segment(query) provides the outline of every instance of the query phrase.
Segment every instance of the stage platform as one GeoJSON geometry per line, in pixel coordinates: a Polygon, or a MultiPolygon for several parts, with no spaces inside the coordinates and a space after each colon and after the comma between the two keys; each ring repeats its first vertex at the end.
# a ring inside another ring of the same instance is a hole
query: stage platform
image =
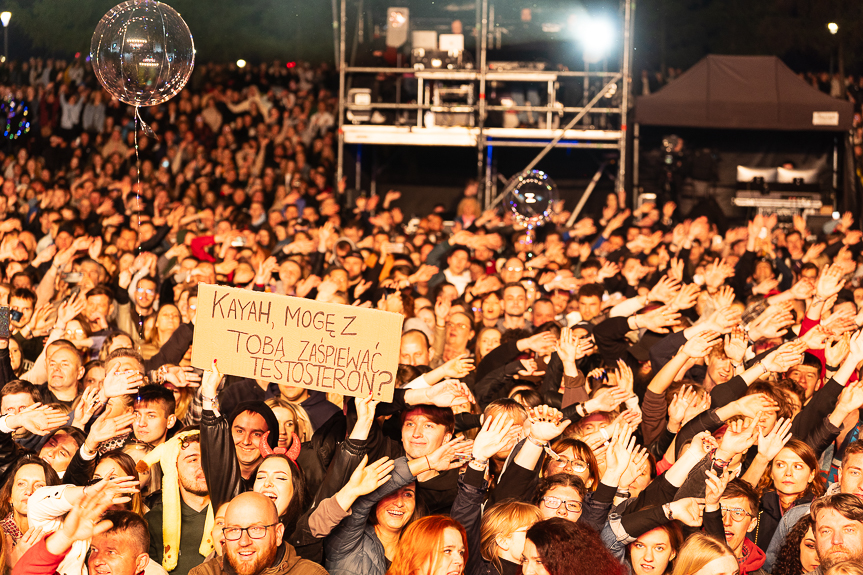
{"type": "MultiPolygon", "coordinates": [[[[429,146],[476,147],[480,132],[478,127],[431,127],[376,125],[356,125],[346,124],[342,127],[345,143],[352,144],[429,146]]],[[[559,135],[559,130],[523,128],[502,128],[488,127],[482,130],[482,134],[488,146],[501,146],[516,145],[520,147],[542,147],[559,135]]],[[[622,132],[618,130],[586,130],[572,129],[566,131],[557,147],[579,147],[602,148],[606,142],[609,148],[618,148],[622,132]]]]}

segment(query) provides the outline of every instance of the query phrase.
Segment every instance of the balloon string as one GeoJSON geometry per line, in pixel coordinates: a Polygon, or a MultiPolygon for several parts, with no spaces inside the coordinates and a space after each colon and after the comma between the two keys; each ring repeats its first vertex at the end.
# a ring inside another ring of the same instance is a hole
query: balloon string
{"type": "Polygon", "coordinates": [[[142,126],[147,126],[141,117],[140,112],[140,106],[135,106],[135,121],[134,140],[136,160],[136,177],[137,181],[136,188],[136,197],[137,225],[137,241],[136,252],[141,253],[140,231],[141,221],[141,182],[140,178],[141,164],[139,155],[138,134],[138,129],[142,126]]]}

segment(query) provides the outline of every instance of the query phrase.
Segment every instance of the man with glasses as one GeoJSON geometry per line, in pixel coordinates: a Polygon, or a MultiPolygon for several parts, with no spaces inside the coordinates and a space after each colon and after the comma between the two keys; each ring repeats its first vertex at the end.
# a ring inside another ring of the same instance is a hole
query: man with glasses
{"type": "Polygon", "coordinates": [[[720,506],[725,533],[726,541],[737,559],[741,575],[760,572],[765,562],[765,553],[748,538],[747,534],[755,530],[758,523],[756,514],[759,507],[759,497],[757,492],[747,483],[739,479],[734,479],[728,483],[720,500],[720,506]]]}
{"type": "Polygon", "coordinates": [[[228,506],[225,516],[223,532],[225,539],[225,554],[221,557],[215,557],[192,569],[189,575],[259,575],[265,571],[282,575],[326,575],[327,571],[321,566],[314,562],[299,558],[293,546],[283,540],[285,527],[279,521],[277,511],[274,504],[269,498],[255,492],[246,492],[235,497],[228,506]]]}
{"type": "Polygon", "coordinates": [[[445,337],[436,339],[434,345],[434,353],[430,358],[432,368],[436,368],[445,363],[463,354],[473,355],[467,347],[475,334],[471,317],[466,312],[454,311],[447,316],[445,326],[445,337]]]}

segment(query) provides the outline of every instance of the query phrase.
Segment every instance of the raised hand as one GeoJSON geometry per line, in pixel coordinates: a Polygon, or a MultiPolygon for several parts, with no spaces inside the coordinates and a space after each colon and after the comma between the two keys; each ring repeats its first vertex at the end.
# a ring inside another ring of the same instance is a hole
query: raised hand
{"type": "Polygon", "coordinates": [[[388,457],[384,457],[368,465],[368,455],[364,455],[361,461],[351,475],[348,481],[345,485],[344,489],[350,492],[354,499],[370,493],[374,491],[386,483],[391,478],[391,474],[396,463],[388,457]]]}
{"type": "Polygon", "coordinates": [[[61,527],[46,540],[46,546],[49,552],[56,555],[60,555],[70,548],[75,541],[88,541],[96,535],[106,532],[113,526],[110,520],[101,520],[104,514],[113,504],[115,491],[107,481],[103,480],[95,485],[88,487],[85,495],[78,506],[74,506],[64,519],[61,527]]]}
{"type": "Polygon", "coordinates": [[[471,452],[473,441],[464,439],[459,436],[444,444],[427,456],[430,469],[441,472],[458,467],[462,464],[462,460],[467,458],[471,452]]]}
{"type": "Polygon", "coordinates": [[[780,373],[784,373],[792,367],[802,362],[803,356],[806,349],[806,343],[796,340],[782,345],[761,360],[762,365],[771,372],[780,373]]]}
{"type": "Polygon", "coordinates": [[[636,316],[636,325],[640,328],[645,328],[656,333],[669,333],[668,327],[673,325],[680,319],[680,314],[671,310],[669,306],[662,306],[650,312],[636,316]]]}
{"type": "Polygon", "coordinates": [[[713,297],[718,309],[723,309],[731,307],[734,302],[735,294],[734,289],[731,287],[726,285],[719,288],[713,297]]]}
{"type": "Polygon", "coordinates": [[[374,419],[377,406],[380,401],[375,400],[372,395],[365,397],[355,397],[354,400],[358,418],[358,426],[360,422],[366,422],[371,423],[374,419]]]}
{"type": "Polygon", "coordinates": [[[647,301],[658,301],[667,304],[673,301],[680,289],[680,281],[672,278],[667,275],[661,278],[657,283],[649,292],[647,297],[647,301]]]}
{"type": "Polygon", "coordinates": [[[781,417],[775,424],[770,433],[764,436],[759,428],[757,439],[758,451],[766,460],[771,461],[775,458],[788,441],[793,437],[790,431],[792,423],[791,419],[786,420],[781,417]]]}
{"type": "Polygon", "coordinates": [[[553,333],[546,331],[534,335],[519,341],[518,345],[518,349],[522,351],[530,350],[541,356],[551,353],[554,349],[556,342],[556,340],[553,333]]]}
{"type": "Polygon", "coordinates": [[[512,418],[504,413],[502,413],[494,417],[489,417],[485,418],[481,429],[475,438],[472,450],[472,458],[482,460],[489,460],[502,449],[506,446],[509,440],[508,434],[513,424],[512,418]]]}
{"type": "Polygon", "coordinates": [[[679,430],[684,421],[687,410],[692,403],[696,401],[697,397],[697,392],[690,386],[684,386],[678,392],[674,394],[668,409],[668,427],[675,433],[679,430]]]}
{"type": "Polygon", "coordinates": [[[625,424],[617,424],[613,426],[611,435],[606,453],[606,467],[602,479],[603,483],[610,485],[617,485],[630,463],[636,444],[636,440],[632,436],[633,428],[625,424]]]}
{"type": "Polygon", "coordinates": [[[214,359],[211,368],[204,371],[200,388],[200,392],[203,397],[212,398],[216,398],[219,386],[222,380],[223,375],[218,368],[216,359],[214,359]]]}
{"type": "Polygon", "coordinates": [[[705,511],[716,511],[720,509],[719,502],[724,491],[727,485],[734,476],[734,473],[727,469],[720,477],[711,469],[707,469],[706,474],[705,507],[705,511]]]}
{"type": "Polygon", "coordinates": [[[724,350],[726,354],[733,362],[738,364],[742,362],[747,348],[747,340],[745,332],[740,326],[735,326],[731,332],[725,335],[724,346],[724,350]]]}
{"type": "Polygon", "coordinates": [[[815,283],[811,280],[807,278],[803,278],[793,285],[789,291],[795,299],[802,300],[812,297],[815,293],[815,283]]]}
{"type": "Polygon", "coordinates": [[[528,435],[533,438],[544,442],[548,442],[562,434],[566,427],[570,424],[570,420],[562,420],[562,413],[556,409],[546,405],[541,405],[530,410],[528,421],[530,430],[528,435]]]}
{"type": "Polygon", "coordinates": [[[589,412],[600,411],[611,411],[615,409],[624,401],[629,398],[627,391],[619,387],[605,387],[599,390],[594,397],[586,402],[589,412]]]}
{"type": "Polygon", "coordinates": [[[827,366],[831,366],[837,368],[843,363],[850,353],[850,335],[846,333],[841,336],[836,338],[831,338],[827,343],[824,349],[826,362],[827,366]]]}
{"type": "Polygon", "coordinates": [[[747,395],[733,402],[734,410],[739,414],[749,418],[755,418],[759,413],[775,412],[779,411],[778,403],[769,396],[763,393],[747,395]]]}
{"type": "Polygon", "coordinates": [[[689,284],[682,287],[670,304],[668,305],[669,309],[675,311],[684,309],[688,309],[696,305],[699,296],[701,292],[701,288],[696,284],[689,284]]]}
{"type": "Polygon", "coordinates": [[[466,377],[474,368],[474,360],[466,353],[458,356],[450,360],[442,365],[443,373],[444,377],[460,379],[466,377]]]}
{"type": "Polygon", "coordinates": [[[691,527],[701,527],[703,519],[703,511],[700,504],[700,500],[694,497],[689,498],[684,498],[673,501],[670,504],[673,518],[691,527]]]}
{"type": "Polygon", "coordinates": [[[87,448],[91,453],[96,452],[100,444],[113,439],[132,432],[132,426],[136,417],[136,413],[132,412],[114,417],[109,417],[109,411],[105,411],[100,417],[95,420],[85,441],[87,448]]]}
{"type": "Polygon", "coordinates": [[[467,404],[475,402],[473,395],[467,385],[460,381],[453,379],[449,379],[441,382],[429,388],[425,389],[427,401],[424,403],[430,403],[440,407],[449,407],[467,404]]]}
{"type": "Polygon", "coordinates": [[[719,331],[710,331],[702,332],[694,336],[687,341],[681,349],[682,353],[691,358],[703,358],[708,355],[713,347],[719,342],[721,337],[719,331]]]}
{"type": "Polygon", "coordinates": [[[705,285],[710,289],[718,289],[725,281],[727,279],[734,276],[734,268],[723,259],[722,260],[716,259],[712,264],[708,265],[704,273],[705,285]]]}
{"type": "Polygon", "coordinates": [[[843,280],[844,272],[841,266],[836,264],[823,267],[816,284],[816,297],[823,300],[838,293],[845,286],[845,281],[843,280]]]}
{"type": "Polygon", "coordinates": [[[758,424],[759,417],[753,417],[748,425],[744,425],[744,421],[739,419],[729,423],[726,431],[720,443],[719,451],[730,456],[729,460],[735,455],[744,452],[754,444],[757,436],[758,424]]]}
{"type": "Polygon", "coordinates": [[[189,366],[169,366],[164,375],[165,381],[173,385],[178,388],[185,387],[197,387],[201,384],[202,376],[197,374],[193,367],[189,366]]]}
{"type": "Polygon", "coordinates": [[[144,380],[143,376],[140,372],[127,370],[120,371],[119,364],[106,374],[100,394],[100,398],[104,399],[137,393],[140,386],[144,384],[144,380]]]}
{"type": "Polygon", "coordinates": [[[11,429],[16,429],[23,428],[35,435],[43,436],[65,425],[68,420],[68,415],[52,407],[40,403],[36,403],[25,408],[17,414],[7,416],[6,425],[11,429]]]}
{"type": "Polygon", "coordinates": [[[517,373],[518,376],[523,377],[527,377],[544,375],[546,371],[538,370],[538,366],[537,362],[533,359],[523,359],[519,360],[523,367],[523,369],[520,369],[517,373]]]}

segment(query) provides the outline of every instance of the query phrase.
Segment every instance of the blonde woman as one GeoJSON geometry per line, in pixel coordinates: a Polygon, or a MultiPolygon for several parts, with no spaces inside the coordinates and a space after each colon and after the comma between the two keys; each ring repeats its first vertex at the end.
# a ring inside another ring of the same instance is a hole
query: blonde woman
{"type": "Polygon", "coordinates": [[[527,530],[535,523],[542,520],[542,515],[538,507],[521,502],[511,501],[498,504],[486,511],[482,518],[480,537],[480,550],[482,558],[485,562],[491,563],[492,573],[502,574],[514,572],[519,569],[527,530]]]}
{"type": "Polygon", "coordinates": [[[739,571],[737,560],[725,542],[701,533],[695,533],[686,540],[677,556],[672,575],[736,575],[739,571]]]}
{"type": "Polygon", "coordinates": [[[313,433],[313,428],[309,416],[302,407],[297,404],[292,403],[282,398],[273,398],[266,400],[266,404],[271,408],[277,419],[280,426],[279,441],[278,446],[286,448],[289,447],[291,434],[295,432],[301,443],[310,440],[313,433]]]}

